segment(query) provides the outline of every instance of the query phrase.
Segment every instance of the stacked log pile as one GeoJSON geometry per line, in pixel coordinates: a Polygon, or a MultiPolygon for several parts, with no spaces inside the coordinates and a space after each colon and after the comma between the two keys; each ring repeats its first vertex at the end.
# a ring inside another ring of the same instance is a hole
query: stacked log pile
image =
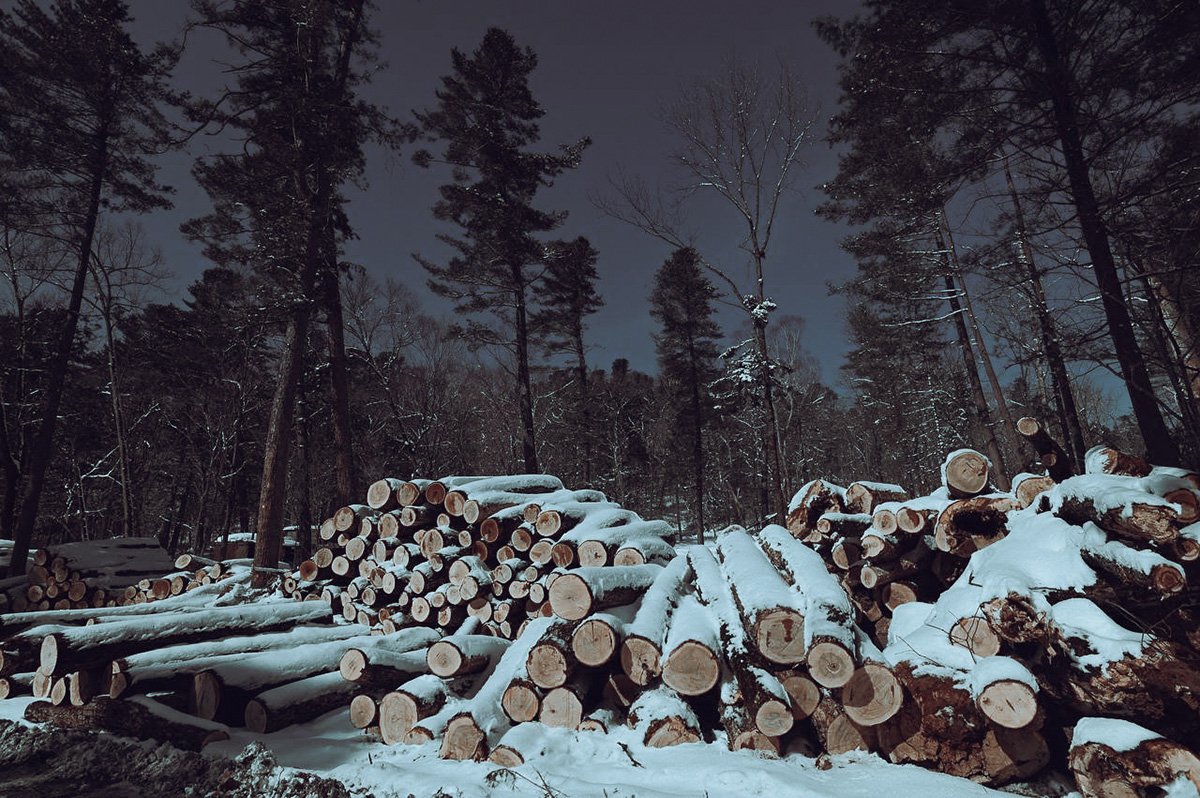
{"type": "Polygon", "coordinates": [[[97,626],[70,628],[47,614],[7,617],[28,619],[1,644],[11,685],[69,703],[86,700],[99,668],[111,698],[151,693],[207,722],[240,723],[265,733],[347,704],[351,723],[387,744],[432,744],[442,757],[519,765],[538,747],[539,725],[602,732],[625,726],[647,747],[710,741],[771,756],[864,750],[993,785],[1029,779],[1048,766],[1073,772],[1084,796],[1124,795],[1184,778],[1200,784],[1199,762],[1187,746],[1200,737],[1200,633],[1194,609],[1200,559],[1200,477],[1099,446],[1087,454],[1082,473],[1034,420],[1019,424],[1048,473],[1019,475],[1008,493],[992,489],[988,459],[971,449],[950,453],[942,469],[942,487],[929,496],[912,496],[896,485],[815,480],[797,492],[784,526],[724,530],[712,546],[675,549],[664,541],[665,525],[641,519],[591,491],[570,491],[545,475],[377,481],[364,504],[343,508],[321,528],[322,548],[281,582],[283,593],[308,603],[275,603],[339,620],[340,626],[225,631],[182,611],[152,634],[136,618],[203,592],[199,590],[152,604],[94,611],[97,626]]]}
{"type": "Polygon", "coordinates": [[[543,474],[496,477],[448,477],[438,480],[381,479],[371,485],[364,504],[343,507],[319,527],[320,548],[282,581],[282,592],[297,599],[322,599],[347,620],[389,633],[409,625],[423,625],[449,635],[468,618],[478,619],[483,633],[513,640],[532,619],[550,615],[547,593],[558,574],[579,567],[643,564],[668,560],[676,553],[664,537],[673,534],[669,523],[644,520],[592,490],[567,490],[557,478],[543,474]]]}
{"type": "Polygon", "coordinates": [[[126,602],[126,589],[137,586],[141,581],[161,578],[172,571],[172,560],[153,537],[133,537],[65,544],[54,548],[42,548],[34,552],[23,590],[12,597],[8,610],[16,612],[31,610],[53,610],[110,607],[126,602]]]}

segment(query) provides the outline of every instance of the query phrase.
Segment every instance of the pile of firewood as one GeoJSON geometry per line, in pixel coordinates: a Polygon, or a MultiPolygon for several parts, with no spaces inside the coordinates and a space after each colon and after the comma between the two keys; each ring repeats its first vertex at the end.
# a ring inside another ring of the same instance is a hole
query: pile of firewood
{"type": "Polygon", "coordinates": [[[674,548],[663,539],[674,531],[663,521],[645,521],[593,490],[566,490],[557,478],[545,474],[493,477],[449,477],[434,481],[382,479],[369,486],[366,504],[345,506],[318,529],[323,546],[282,582],[283,593],[298,599],[322,598],[347,620],[389,632],[407,625],[423,625],[449,634],[468,618],[478,618],[483,632],[507,639],[516,637],[531,619],[550,615],[547,593],[554,578],[568,568],[654,563],[674,557],[674,548]]]}
{"type": "MultiPolygon", "coordinates": [[[[131,602],[138,584],[161,578],[173,569],[171,560],[154,537],[137,537],[64,544],[53,548],[42,548],[35,551],[24,588],[12,597],[9,611],[16,612],[111,607],[131,602]]],[[[166,585],[166,590],[169,595],[174,586],[166,585]]],[[[187,586],[183,582],[180,591],[187,586]]]]}
{"type": "MultiPolygon", "coordinates": [[[[0,616],[0,689],[50,697],[33,715],[66,723],[104,716],[119,731],[144,723],[196,741],[231,723],[266,733],[348,704],[351,723],[387,744],[435,744],[442,757],[520,765],[538,745],[539,724],[600,732],[628,726],[647,747],[708,740],[766,755],[839,753],[860,749],[993,785],[1031,778],[1048,766],[1072,770],[1086,798],[1166,784],[1181,774],[1200,785],[1200,761],[1185,747],[1200,736],[1200,621],[1194,609],[1200,564],[1200,476],[1098,446],[1077,469],[1033,419],[1020,424],[1048,473],[1018,476],[1010,492],[993,490],[988,459],[971,449],[952,452],[942,467],[942,488],[917,498],[895,485],[814,480],[796,493],[785,526],[723,530],[712,546],[670,547],[667,524],[642,520],[593,491],[570,491],[547,475],[376,482],[365,505],[342,508],[319,532],[325,546],[282,580],[282,592],[301,603],[252,596],[247,580],[218,581],[148,605],[0,616]],[[165,704],[197,717],[177,728],[144,718],[147,706],[165,704]],[[210,609],[206,590],[228,602],[258,602],[210,609]]],[[[219,567],[196,559],[176,567],[219,567]]]]}

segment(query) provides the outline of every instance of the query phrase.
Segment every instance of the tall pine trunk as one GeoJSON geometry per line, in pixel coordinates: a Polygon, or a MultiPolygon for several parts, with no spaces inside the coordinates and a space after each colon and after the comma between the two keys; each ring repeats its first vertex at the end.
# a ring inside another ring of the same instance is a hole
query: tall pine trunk
{"type": "Polygon", "coordinates": [[[697,543],[703,545],[705,541],[705,459],[703,443],[703,429],[704,425],[703,412],[700,390],[700,365],[696,351],[694,337],[688,340],[690,375],[690,397],[692,421],[692,446],[693,484],[697,523],[697,543]]]}
{"type": "Polygon", "coordinates": [[[1020,255],[1026,268],[1033,298],[1033,307],[1042,340],[1042,352],[1050,373],[1053,394],[1061,425],[1066,433],[1067,445],[1076,463],[1081,463],[1086,448],[1077,408],[1054,322],[1050,313],[1040,273],[1037,268],[1024,217],[1022,205],[1010,170],[1007,155],[1003,160],[1003,168],[1012,204],[1019,239],[1020,255]]]}
{"type": "Polygon", "coordinates": [[[516,317],[516,337],[517,373],[521,430],[522,453],[525,473],[540,473],[536,449],[529,350],[530,346],[527,300],[525,279],[520,264],[512,268],[515,289],[513,295],[516,317]]]}
{"type": "Polygon", "coordinates": [[[78,245],[78,257],[66,314],[53,355],[48,366],[42,419],[31,450],[29,466],[29,484],[13,534],[14,542],[8,576],[20,576],[26,572],[26,562],[36,526],[40,501],[48,468],[54,452],[54,437],[72,351],[79,321],[82,302],[98,220],[105,175],[108,167],[108,120],[104,118],[93,141],[93,150],[88,177],[89,185],[87,209],[78,245]]]}
{"type": "Polygon", "coordinates": [[[576,357],[576,368],[579,387],[579,408],[581,425],[580,436],[582,440],[584,485],[591,488],[592,474],[592,455],[593,441],[590,401],[590,394],[582,325],[577,323],[573,331],[573,345],[576,357]]]}
{"type": "Polygon", "coordinates": [[[1133,412],[1146,445],[1147,457],[1156,464],[1174,466],[1179,465],[1179,453],[1157,404],[1144,359],[1137,342],[1129,312],[1123,298],[1120,278],[1090,176],[1079,130],[1068,68],[1063,59],[1044,0],[1029,0],[1036,47],[1046,67],[1046,86],[1051,102],[1055,127],[1062,150],[1071,193],[1081,232],[1090,255],[1121,375],[1129,395],[1133,412]]]}
{"type": "MultiPolygon", "coordinates": [[[[762,436],[763,454],[763,477],[768,498],[765,504],[764,520],[774,513],[779,521],[786,517],[788,498],[785,494],[781,437],[774,397],[774,388],[770,365],[771,361],[766,332],[767,320],[765,315],[756,315],[752,319],[756,352],[760,360],[759,381],[764,403],[765,423],[762,436]]],[[[758,314],[763,312],[762,306],[765,299],[765,286],[763,266],[765,251],[755,245],[756,295],[758,314]]]]}
{"type": "Polygon", "coordinates": [[[947,298],[954,320],[956,336],[961,352],[973,402],[981,422],[986,432],[986,447],[988,456],[997,470],[1003,473],[1007,473],[1002,452],[995,433],[994,423],[982,385],[962,308],[957,298],[958,292],[952,276],[946,244],[939,231],[937,235],[937,247],[942,251],[945,270],[943,275],[947,298]]]}
{"type": "Polygon", "coordinates": [[[329,340],[329,358],[333,421],[334,462],[336,498],[335,505],[340,506],[351,503],[355,489],[354,460],[350,412],[350,380],[345,345],[344,321],[340,293],[340,277],[334,257],[331,252],[322,284],[329,340]]]}

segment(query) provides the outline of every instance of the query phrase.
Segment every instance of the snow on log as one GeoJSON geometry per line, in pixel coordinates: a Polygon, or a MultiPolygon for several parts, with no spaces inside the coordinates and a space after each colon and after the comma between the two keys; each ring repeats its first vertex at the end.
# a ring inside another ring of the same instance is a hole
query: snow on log
{"type": "Polygon", "coordinates": [[[795,539],[784,528],[769,524],[757,535],[763,550],[776,566],[805,597],[804,630],[807,663],[811,677],[824,687],[841,687],[851,678],[856,664],[856,638],[853,627],[854,612],[846,593],[826,568],[819,554],[795,539]]]}
{"type": "Polygon", "coordinates": [[[635,566],[618,566],[598,568],[580,568],[561,575],[551,584],[548,592],[551,608],[555,615],[566,620],[580,620],[597,611],[632,603],[651,585],[662,568],[658,565],[647,564],[635,566]]]}
{"type": "Polygon", "coordinates": [[[1142,457],[1121,451],[1112,447],[1101,445],[1090,448],[1085,454],[1084,459],[1085,473],[1089,475],[1115,475],[1135,477],[1143,477],[1149,475],[1152,470],[1151,465],[1142,457]]]}
{"type": "Polygon", "coordinates": [[[786,528],[794,537],[801,538],[815,530],[818,517],[827,512],[842,512],[846,506],[845,489],[817,478],[802,486],[789,502],[786,521],[786,528]]]}
{"type": "Polygon", "coordinates": [[[1159,545],[1167,544],[1179,537],[1179,506],[1139,488],[1135,478],[1103,474],[1089,474],[1071,478],[1059,484],[1041,497],[1040,503],[1056,516],[1076,525],[1092,522],[1106,531],[1131,540],[1159,545]]]}
{"type": "Polygon", "coordinates": [[[717,540],[717,554],[733,599],[741,615],[748,639],[754,650],[767,660],[778,665],[793,665],[804,661],[806,656],[804,629],[805,604],[802,596],[790,587],[745,529],[733,528],[717,540]]]}
{"type": "MultiPolygon", "coordinates": [[[[432,644],[438,637],[434,630],[414,626],[398,634],[417,631],[430,633],[430,638],[422,645],[415,645],[406,651],[378,646],[347,649],[339,661],[339,673],[343,680],[357,684],[360,688],[373,685],[394,685],[428,670],[427,653],[423,650],[412,650],[432,644]]],[[[382,636],[386,639],[394,635],[382,636]]]]}
{"type": "Polygon", "coordinates": [[[878,506],[885,503],[902,502],[909,498],[907,491],[899,485],[864,481],[856,481],[848,486],[846,490],[846,512],[855,513],[872,514],[878,506]]]}
{"type": "Polygon", "coordinates": [[[1200,759],[1191,751],[1131,722],[1112,718],[1084,717],[1075,726],[1067,761],[1084,798],[1118,798],[1165,790],[1170,794],[1177,794],[1168,788],[1179,780],[1190,781],[1193,790],[1200,789],[1200,759]]]}
{"type": "Polygon", "coordinates": [[[676,600],[690,574],[690,567],[687,556],[679,555],[663,568],[646,591],[631,622],[625,627],[625,638],[621,644],[620,654],[622,671],[636,684],[643,686],[648,684],[661,673],[662,644],[676,600]]]}
{"type": "Polygon", "coordinates": [[[429,648],[427,658],[429,670],[435,675],[446,678],[480,672],[492,666],[510,646],[512,641],[506,639],[476,634],[457,634],[440,639],[429,648]]]}
{"type": "Polygon", "coordinates": [[[680,597],[670,617],[670,624],[663,647],[661,671],[663,682],[674,691],[684,696],[695,696],[705,694],[716,685],[720,675],[722,646],[720,633],[714,611],[704,605],[692,594],[680,597]]]}
{"type": "Polygon", "coordinates": [[[338,672],[332,672],[309,677],[262,692],[248,702],[244,711],[244,724],[250,731],[258,733],[270,733],[294,724],[308,722],[328,712],[345,707],[348,698],[361,691],[361,686],[344,680],[338,672]]]}
{"type": "Polygon", "coordinates": [[[970,449],[960,449],[949,453],[941,465],[942,486],[946,489],[950,498],[957,499],[971,498],[986,491],[989,485],[990,472],[993,466],[989,459],[980,452],[970,449]]]}
{"type": "Polygon", "coordinates": [[[643,691],[628,709],[628,725],[640,733],[644,745],[653,748],[667,747],[684,743],[700,742],[702,738],[701,726],[695,712],[675,691],[665,685],[654,689],[643,691]]]}
{"type": "Polygon", "coordinates": [[[499,742],[488,755],[488,761],[505,768],[515,768],[525,764],[526,760],[535,758],[543,752],[545,747],[545,732],[533,724],[522,723],[514,726],[501,737],[499,742]]]}
{"type": "Polygon", "coordinates": [[[49,675],[55,676],[96,666],[129,654],[169,645],[202,641],[242,632],[264,632],[281,630],[301,623],[331,620],[328,606],[319,602],[278,602],[217,608],[196,612],[139,616],[91,626],[65,629],[46,635],[40,649],[41,669],[49,675]]]}

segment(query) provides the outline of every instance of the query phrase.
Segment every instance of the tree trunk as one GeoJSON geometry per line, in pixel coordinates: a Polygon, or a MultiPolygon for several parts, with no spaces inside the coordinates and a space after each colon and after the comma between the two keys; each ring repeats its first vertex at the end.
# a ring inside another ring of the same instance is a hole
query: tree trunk
{"type": "Polygon", "coordinates": [[[1138,346],[1128,309],[1123,299],[1120,280],[1099,206],[1091,181],[1077,121],[1068,68],[1060,51],[1044,0],[1029,0],[1036,47],[1046,66],[1045,79],[1080,229],[1090,255],[1121,374],[1150,459],[1160,465],[1179,466],[1179,454],[1158,406],[1142,354],[1138,346]]]}
{"type": "Polygon", "coordinates": [[[258,569],[273,569],[277,567],[282,543],[289,450],[298,389],[303,370],[309,315],[308,305],[302,299],[293,311],[287,325],[278,381],[272,403],[269,423],[264,444],[263,468],[258,509],[256,542],[252,583],[256,587],[266,587],[272,582],[272,573],[258,569]]]}
{"type": "Polygon", "coordinates": [[[109,374],[111,393],[110,393],[115,432],[122,506],[122,536],[134,536],[133,511],[131,489],[131,472],[128,460],[127,433],[124,422],[119,382],[117,377],[116,354],[114,348],[115,341],[111,315],[112,310],[105,302],[104,317],[107,352],[107,366],[109,374]]]}
{"type": "Polygon", "coordinates": [[[574,331],[574,346],[576,357],[576,367],[579,386],[579,397],[582,428],[580,432],[583,448],[583,465],[584,487],[590,487],[592,479],[592,426],[590,402],[590,394],[585,349],[582,334],[582,324],[578,324],[574,331]]]}
{"type": "Polygon", "coordinates": [[[1059,342],[1057,331],[1050,313],[1040,274],[1035,262],[1027,231],[1020,198],[1015,186],[1006,156],[1003,160],[1003,167],[1013,209],[1019,240],[1020,254],[1028,273],[1033,300],[1033,307],[1038,323],[1042,339],[1042,351],[1050,373],[1054,396],[1061,423],[1066,432],[1067,442],[1072,458],[1076,462],[1081,462],[1086,448],[1077,408],[1059,342]]]}
{"type": "MultiPolygon", "coordinates": [[[[1004,424],[1006,439],[1015,452],[1019,446],[1016,425],[1009,408],[984,339],[978,317],[975,313],[966,281],[960,266],[953,234],[943,212],[941,219],[947,238],[948,254],[963,302],[963,309],[969,322],[975,345],[989,383],[998,412],[1004,424]]],[[[1009,475],[1003,461],[998,461],[995,476],[997,484],[1003,491],[1009,488],[1009,475]]]]}
{"type": "Polygon", "coordinates": [[[40,499],[49,465],[54,453],[54,435],[79,319],[83,296],[97,224],[108,158],[108,123],[105,119],[95,137],[91,168],[88,206],[78,246],[78,258],[66,315],[53,357],[49,365],[42,419],[31,453],[29,467],[29,485],[13,534],[14,543],[8,576],[18,576],[25,573],[27,557],[37,522],[40,499]]]}
{"type": "Polygon", "coordinates": [[[522,451],[525,473],[537,473],[541,471],[537,459],[529,355],[529,338],[526,287],[524,277],[521,273],[521,266],[513,266],[513,275],[515,287],[514,296],[516,307],[516,335],[517,373],[520,411],[522,430],[522,451]]]}
{"type": "MultiPolygon", "coordinates": [[[[963,314],[957,298],[957,290],[952,277],[947,256],[943,256],[946,267],[944,279],[948,302],[954,317],[956,334],[962,355],[973,401],[978,415],[987,435],[986,446],[988,455],[995,467],[1006,473],[1002,453],[996,437],[990,411],[980,380],[977,366],[963,314]]],[[[937,235],[937,246],[945,253],[946,247],[940,231],[937,235]]]]}
{"type": "MultiPolygon", "coordinates": [[[[325,243],[330,249],[322,282],[329,340],[329,358],[333,427],[334,459],[334,482],[336,494],[333,506],[342,506],[351,502],[354,496],[355,477],[350,412],[350,384],[345,346],[344,322],[340,294],[340,276],[333,248],[336,244],[330,240],[325,243]]],[[[332,239],[332,225],[326,237],[332,239]]]]}
{"type": "Polygon", "coordinates": [[[690,398],[693,423],[691,432],[692,438],[693,480],[695,507],[697,523],[697,543],[703,545],[705,541],[705,517],[704,510],[705,488],[705,466],[703,442],[703,429],[702,406],[700,392],[700,370],[695,348],[695,340],[690,337],[688,343],[690,371],[690,398]]]}

